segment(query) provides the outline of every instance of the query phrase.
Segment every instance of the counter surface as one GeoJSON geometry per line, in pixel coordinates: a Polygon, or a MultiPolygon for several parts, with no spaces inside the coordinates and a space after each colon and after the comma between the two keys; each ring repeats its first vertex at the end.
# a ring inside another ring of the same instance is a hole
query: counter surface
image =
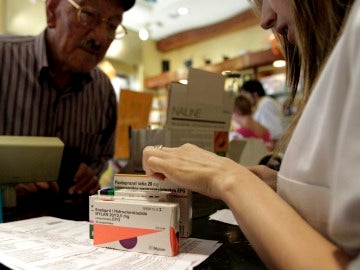
{"type": "MultiPolygon", "coordinates": [[[[209,220],[209,215],[221,209],[227,208],[223,202],[206,197],[197,193],[193,193],[193,216],[192,233],[191,237],[203,239],[216,240],[222,243],[221,247],[214,252],[210,257],[194,269],[199,270],[220,270],[247,269],[245,270],[260,269],[266,269],[266,268],[242,233],[238,226],[231,225],[215,221],[209,220]]],[[[44,193],[36,196],[30,196],[26,198],[18,198],[17,207],[13,208],[3,209],[3,214],[4,222],[19,220],[42,216],[52,216],[65,219],[80,220],[88,220],[88,197],[81,197],[63,198],[55,194],[44,193]]],[[[3,267],[0,263],[0,270],[3,267]]]]}

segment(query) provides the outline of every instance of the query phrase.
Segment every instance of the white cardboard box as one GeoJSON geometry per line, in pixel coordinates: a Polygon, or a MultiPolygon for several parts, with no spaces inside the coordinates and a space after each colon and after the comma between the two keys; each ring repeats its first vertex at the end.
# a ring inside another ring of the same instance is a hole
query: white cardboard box
{"type": "Polygon", "coordinates": [[[224,90],[225,84],[225,76],[219,74],[197,69],[189,69],[188,84],[184,85],[177,83],[171,84],[169,89],[167,113],[167,121],[164,129],[165,135],[164,145],[169,146],[178,146],[187,142],[192,143],[200,147],[224,156],[226,155],[228,144],[228,133],[230,126],[233,109],[234,95],[232,92],[227,92],[224,90]]]}
{"type": "Polygon", "coordinates": [[[130,144],[130,157],[128,165],[126,169],[127,173],[134,173],[142,171],[142,152],[144,147],[148,145],[162,145],[170,147],[177,147],[187,143],[191,143],[222,156],[226,156],[228,149],[228,137],[233,109],[234,93],[225,91],[225,76],[216,73],[195,69],[189,69],[188,80],[188,85],[184,85],[179,83],[172,83],[169,88],[168,94],[167,118],[165,127],[162,129],[152,130],[148,129],[132,130],[130,144]]]}
{"type": "Polygon", "coordinates": [[[160,180],[143,175],[127,174],[114,174],[114,189],[131,189],[143,191],[149,191],[153,190],[164,191],[171,191],[170,201],[174,203],[178,203],[180,208],[180,216],[179,229],[180,237],[188,237],[191,235],[192,227],[192,195],[191,191],[180,187],[173,183],[168,180],[160,180]]]}

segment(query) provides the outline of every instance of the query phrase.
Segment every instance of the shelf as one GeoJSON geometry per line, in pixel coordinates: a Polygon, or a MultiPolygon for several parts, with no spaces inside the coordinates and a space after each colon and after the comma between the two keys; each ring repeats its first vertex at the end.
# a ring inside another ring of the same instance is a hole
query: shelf
{"type": "Polygon", "coordinates": [[[285,58],[281,55],[275,55],[271,49],[267,49],[269,50],[260,51],[246,54],[239,56],[235,58],[229,59],[217,64],[209,65],[204,66],[199,69],[201,69],[213,72],[220,73],[227,70],[232,71],[236,70],[238,71],[246,69],[254,68],[271,64],[276,60],[281,60],[285,58]]]}
{"type": "MultiPolygon", "coordinates": [[[[211,64],[200,67],[198,69],[206,70],[211,72],[220,73],[227,70],[233,71],[237,70],[238,71],[251,68],[255,68],[271,64],[276,60],[281,60],[285,58],[280,54],[274,54],[272,49],[265,50],[246,54],[230,59],[229,59],[217,64],[211,64]]],[[[148,89],[156,89],[166,87],[173,82],[177,82],[182,79],[187,79],[187,70],[182,70],[180,71],[171,71],[165,72],[159,75],[151,77],[145,79],[145,87],[148,89]]]]}
{"type": "Polygon", "coordinates": [[[155,89],[163,87],[165,87],[171,83],[173,82],[177,82],[182,79],[186,79],[188,74],[188,70],[183,70],[179,71],[171,71],[165,72],[159,75],[151,77],[145,79],[145,87],[148,89],[155,89]]]}

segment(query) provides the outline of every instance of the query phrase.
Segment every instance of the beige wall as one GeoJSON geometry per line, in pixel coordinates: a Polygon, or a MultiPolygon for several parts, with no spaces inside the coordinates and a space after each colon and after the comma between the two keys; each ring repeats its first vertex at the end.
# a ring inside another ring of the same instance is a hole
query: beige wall
{"type": "Polygon", "coordinates": [[[142,62],[144,69],[144,76],[145,78],[151,76],[157,75],[161,73],[161,62],[163,58],[164,58],[162,53],[158,51],[156,47],[156,43],[153,41],[149,40],[142,43],[142,62]]]}
{"type": "Polygon", "coordinates": [[[0,33],[4,33],[5,31],[5,24],[4,26],[5,22],[5,0],[0,0],[0,33]]]}
{"type": "Polygon", "coordinates": [[[143,52],[142,52],[145,77],[153,76],[161,73],[161,61],[166,59],[170,61],[170,70],[175,71],[180,70],[185,68],[183,62],[188,59],[192,59],[193,63],[193,67],[200,67],[205,65],[204,60],[209,58],[213,64],[223,61],[223,56],[227,56],[231,58],[235,57],[245,52],[263,50],[269,48],[268,38],[271,32],[265,31],[258,26],[253,26],[243,30],[227,34],[188,46],[180,49],[165,53],[161,53],[156,50],[155,42],[149,41],[143,43],[143,52]]]}
{"type": "Polygon", "coordinates": [[[269,46],[265,41],[268,32],[263,30],[258,26],[254,26],[247,29],[220,36],[215,38],[186,47],[177,51],[164,54],[164,57],[171,61],[171,69],[177,70],[184,67],[183,61],[187,59],[192,59],[194,67],[199,67],[205,65],[204,60],[206,59],[210,59],[212,63],[218,63],[223,61],[223,56],[227,56],[231,58],[235,57],[247,51],[255,51],[263,49],[269,46]]]}

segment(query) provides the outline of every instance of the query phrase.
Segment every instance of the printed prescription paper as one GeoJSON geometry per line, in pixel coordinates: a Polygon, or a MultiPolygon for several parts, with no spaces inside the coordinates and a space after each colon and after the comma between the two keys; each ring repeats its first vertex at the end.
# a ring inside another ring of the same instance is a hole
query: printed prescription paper
{"type": "Polygon", "coordinates": [[[5,223],[0,224],[0,263],[12,269],[41,269],[46,270],[69,269],[75,270],[80,269],[94,270],[105,269],[116,269],[120,265],[127,270],[140,270],[144,269],[159,270],[187,270],[191,269],[202,262],[218,248],[222,245],[216,241],[191,238],[181,239],[180,244],[180,251],[179,255],[175,257],[171,257],[109,249],[93,246],[92,241],[88,237],[88,231],[89,223],[84,221],[76,221],[61,219],[53,217],[42,217],[25,220],[5,223]]]}

